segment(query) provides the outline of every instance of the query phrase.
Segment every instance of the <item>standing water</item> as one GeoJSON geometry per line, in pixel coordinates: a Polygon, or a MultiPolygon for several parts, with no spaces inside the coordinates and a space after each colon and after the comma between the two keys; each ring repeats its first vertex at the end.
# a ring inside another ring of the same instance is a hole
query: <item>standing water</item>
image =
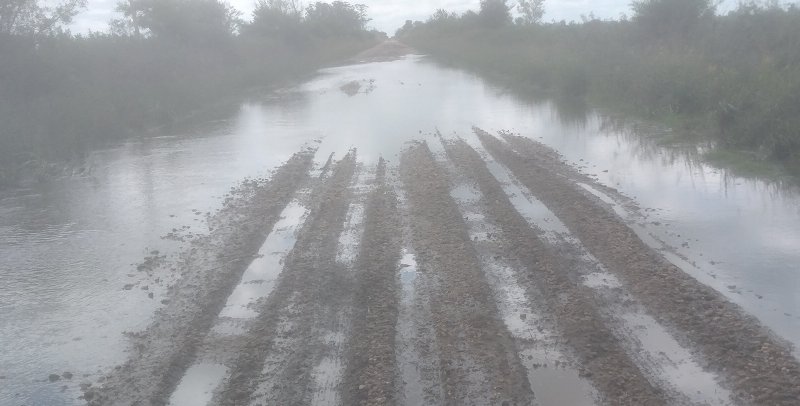
{"type": "Polygon", "coordinates": [[[145,328],[166,293],[163,285],[142,285],[137,266],[147,259],[175,258],[184,245],[161,237],[179,230],[185,234],[206,234],[205,215],[222,207],[224,195],[246,177],[264,176],[305,145],[318,145],[317,161],[320,166],[332,152],[341,157],[354,146],[361,161],[372,165],[381,155],[393,164],[404,144],[413,139],[432,140],[435,133],[470,135],[472,125],[489,131],[510,130],[549,145],[607,185],[616,188],[650,211],[646,231],[676,249],[690,275],[717,289],[795,345],[800,344],[800,229],[800,195],[764,182],[737,178],[667,149],[654,148],[652,143],[628,130],[610,129],[603,115],[593,112],[565,117],[554,104],[524,102],[467,73],[441,67],[414,55],[400,60],[327,69],[307,83],[244,102],[236,114],[223,120],[193,125],[190,129],[126,143],[114,148],[93,152],[88,159],[90,174],[0,192],[0,344],[0,404],[80,404],[80,383],[95,383],[105,372],[124,361],[128,342],[124,334],[145,328]]]}

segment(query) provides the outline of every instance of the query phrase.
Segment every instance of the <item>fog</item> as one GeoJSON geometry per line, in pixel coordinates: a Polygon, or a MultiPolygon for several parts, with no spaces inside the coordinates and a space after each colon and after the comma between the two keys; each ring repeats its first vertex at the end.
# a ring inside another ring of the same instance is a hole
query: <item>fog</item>
{"type": "Polygon", "coordinates": [[[779,1],[647,0],[313,1],[291,0],[0,0],[0,348],[0,404],[132,405],[351,404],[793,404],[800,396],[800,271],[800,6],[779,1]]]}

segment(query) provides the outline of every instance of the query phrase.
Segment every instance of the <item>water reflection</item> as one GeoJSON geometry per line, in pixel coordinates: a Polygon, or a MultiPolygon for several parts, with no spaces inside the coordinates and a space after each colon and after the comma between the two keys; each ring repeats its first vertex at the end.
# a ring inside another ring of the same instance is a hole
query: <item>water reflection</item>
{"type": "Polygon", "coordinates": [[[800,343],[800,210],[800,199],[794,191],[769,183],[739,178],[704,164],[684,150],[659,146],[659,131],[586,110],[585,106],[560,103],[524,101],[468,73],[443,68],[416,56],[404,60],[333,68],[303,85],[264,95],[252,95],[231,116],[201,117],[161,134],[93,153],[88,158],[88,175],[0,193],[0,280],[0,341],[3,346],[0,362],[5,377],[0,385],[0,403],[76,403],[80,381],[96,379],[104,371],[123,360],[126,343],[121,333],[143,328],[159,303],[158,291],[152,300],[144,290],[122,288],[139,278],[135,267],[152,249],[173,257],[182,249],[180,243],[159,238],[186,225],[195,234],[207,231],[201,214],[219,209],[222,196],[245,177],[263,176],[304,145],[320,140],[317,161],[322,164],[332,152],[340,157],[356,146],[361,161],[370,164],[382,156],[392,163],[405,144],[414,139],[433,139],[437,130],[446,135],[468,135],[474,125],[489,131],[510,130],[546,143],[604,183],[636,198],[643,207],[657,209],[649,213],[650,230],[698,266],[690,270],[695,277],[717,288],[792,342],[800,343]],[[371,91],[347,95],[340,87],[354,81],[373,84],[371,91]],[[76,378],[50,383],[48,375],[70,371],[76,378]]]}

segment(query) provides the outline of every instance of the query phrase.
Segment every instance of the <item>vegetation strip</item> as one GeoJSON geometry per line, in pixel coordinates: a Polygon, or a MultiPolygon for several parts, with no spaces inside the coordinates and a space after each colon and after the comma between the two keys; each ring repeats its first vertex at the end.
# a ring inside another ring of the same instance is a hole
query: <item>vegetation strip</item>
{"type": "Polygon", "coordinates": [[[476,129],[476,133],[485,147],[511,170],[515,176],[552,210],[583,243],[590,252],[612,272],[619,275],[637,298],[659,322],[675,330],[676,337],[686,339],[702,351],[704,361],[727,379],[735,395],[757,404],[780,405],[794,405],[800,397],[800,363],[793,356],[788,345],[763,326],[754,318],[713,289],[700,283],[651,249],[615,215],[590,199],[575,185],[537,163],[539,147],[533,141],[520,137],[506,135],[505,138],[517,152],[486,132],[476,129]]]}
{"type": "Polygon", "coordinates": [[[663,404],[668,403],[660,390],[651,385],[640,369],[628,355],[605,324],[590,291],[575,283],[570,277],[570,270],[554,251],[545,244],[509,200],[499,182],[491,173],[479,155],[462,140],[444,143],[448,156],[467,176],[476,182],[482,194],[487,214],[501,229],[504,236],[506,248],[512,256],[518,258],[528,271],[527,280],[521,281],[531,296],[534,289],[544,295],[550,312],[554,317],[557,325],[580,361],[584,375],[590,378],[609,404],[663,404]]]}
{"type": "Polygon", "coordinates": [[[591,14],[582,17],[583,22],[547,21],[542,19],[546,8],[559,8],[543,0],[483,0],[478,10],[461,12],[439,9],[425,21],[409,21],[396,34],[397,38],[440,60],[473,70],[527,99],[552,98],[561,118],[583,120],[591,105],[657,120],[674,128],[676,134],[666,142],[697,143],[702,154],[708,151],[717,163],[733,163],[733,169],[773,174],[769,164],[777,163],[796,175],[800,173],[800,55],[797,51],[800,37],[800,8],[793,2],[763,1],[742,1],[733,9],[713,0],[638,0],[630,2],[629,17],[598,18],[591,14]],[[516,2],[518,13],[512,13],[516,2]]]}
{"type": "Polygon", "coordinates": [[[386,162],[381,159],[377,169],[376,187],[372,192],[367,203],[365,215],[365,229],[356,264],[358,286],[356,295],[353,331],[348,364],[345,374],[342,397],[346,405],[387,405],[396,404],[394,392],[395,354],[395,328],[398,316],[398,283],[396,274],[401,256],[401,241],[402,235],[396,197],[386,180],[386,162]]]}
{"type": "Polygon", "coordinates": [[[314,365],[324,349],[313,332],[329,318],[351,305],[354,285],[353,274],[335,262],[339,237],[342,231],[352,193],[350,186],[356,167],[355,152],[351,152],[333,168],[331,176],[317,186],[309,206],[310,210],[307,220],[300,232],[294,247],[285,260],[284,270],[272,294],[259,310],[259,315],[246,335],[247,339],[231,369],[230,377],[215,398],[215,402],[222,405],[241,405],[247,403],[260,384],[265,360],[273,348],[273,342],[277,339],[278,327],[284,315],[293,322],[292,336],[287,338],[298,343],[290,347],[300,349],[286,356],[288,362],[280,367],[270,379],[282,389],[269,394],[268,404],[307,404],[311,401],[314,365]]]}
{"type": "Polygon", "coordinates": [[[409,201],[413,243],[422,272],[433,273],[439,280],[440,286],[431,299],[434,325],[442,361],[442,380],[445,391],[443,403],[447,405],[484,403],[495,404],[530,404],[534,399],[529,387],[526,374],[517,356],[513,339],[500,318],[489,286],[481,269],[480,262],[469,238],[466,225],[450,195],[445,175],[432,156],[426,144],[418,144],[405,151],[401,158],[400,171],[409,201]],[[482,381],[477,387],[474,381],[476,372],[482,381]]]}
{"type": "Polygon", "coordinates": [[[296,190],[305,183],[313,162],[314,150],[306,150],[296,154],[274,174],[268,182],[254,182],[243,187],[247,194],[241,199],[229,200],[226,205],[210,222],[216,224],[225,224],[227,227],[217,227],[206,237],[192,243],[179,266],[182,272],[181,279],[172,287],[168,304],[156,313],[153,323],[143,332],[133,335],[132,352],[128,360],[108,375],[100,388],[86,388],[84,397],[90,405],[123,404],[164,404],[195,357],[197,348],[213,325],[226,300],[239,281],[296,190]]]}

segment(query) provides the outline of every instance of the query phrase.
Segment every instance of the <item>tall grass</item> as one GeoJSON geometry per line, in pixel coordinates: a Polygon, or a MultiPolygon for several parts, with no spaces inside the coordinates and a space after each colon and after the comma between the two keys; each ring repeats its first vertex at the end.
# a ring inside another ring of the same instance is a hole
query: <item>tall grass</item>
{"type": "Polygon", "coordinates": [[[762,159],[778,162],[796,170],[800,167],[800,11],[796,8],[764,7],[748,4],[726,15],[708,17],[697,29],[672,38],[648,38],[636,22],[588,20],[581,23],[555,23],[540,25],[508,25],[498,28],[487,28],[473,22],[468,14],[435,19],[407,26],[397,34],[405,42],[440,59],[475,70],[536,94],[561,99],[576,99],[681,126],[713,143],[718,149],[745,150],[762,159]]]}
{"type": "Polygon", "coordinates": [[[12,183],[22,175],[44,174],[52,163],[73,160],[92,148],[133,136],[144,135],[152,128],[170,125],[223,99],[233,97],[250,88],[273,85],[312,72],[322,66],[345,58],[376,43],[379,38],[373,33],[362,32],[356,35],[334,36],[306,35],[300,42],[263,36],[233,36],[227,43],[210,46],[153,38],[104,34],[79,37],[64,35],[41,38],[7,36],[0,38],[0,173],[0,186],[12,183]]]}

